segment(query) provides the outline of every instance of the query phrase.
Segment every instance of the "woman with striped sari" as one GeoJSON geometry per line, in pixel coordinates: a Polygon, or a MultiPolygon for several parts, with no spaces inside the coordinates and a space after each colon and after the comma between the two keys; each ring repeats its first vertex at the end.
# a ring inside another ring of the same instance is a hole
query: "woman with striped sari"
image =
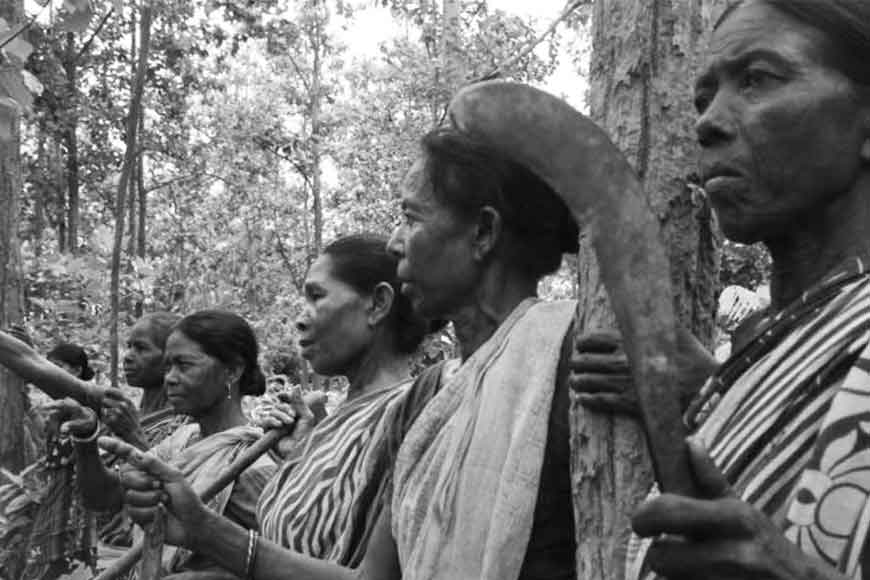
{"type": "Polygon", "coordinates": [[[697,127],[703,183],[726,237],[740,243],[764,243],[772,257],[771,307],[744,322],[729,359],[711,376],[686,412],[685,420],[694,433],[689,446],[701,498],[664,494],[643,504],[633,520],[636,533],[656,540],[636,554],[627,571],[628,579],[655,574],[671,579],[862,579],[870,577],[870,233],[870,90],[870,4],[862,0],[749,0],[732,3],[721,16],[711,38],[706,64],[696,86],[697,127]]]}
{"type": "MultiPolygon", "coordinates": [[[[429,326],[412,313],[408,299],[401,295],[395,275],[396,261],[386,250],[386,238],[368,234],[341,237],[327,246],[308,271],[304,286],[306,305],[296,321],[302,355],[320,375],[344,375],[349,381],[347,397],[332,414],[307,433],[298,425],[293,436],[280,445],[285,454],[284,463],[264,491],[258,505],[258,520],[263,537],[300,553],[349,566],[356,566],[365,552],[374,525],[383,510],[391,482],[394,425],[409,413],[412,359],[429,326]]],[[[275,427],[297,419],[287,408],[277,408],[264,424],[275,427]]]]}

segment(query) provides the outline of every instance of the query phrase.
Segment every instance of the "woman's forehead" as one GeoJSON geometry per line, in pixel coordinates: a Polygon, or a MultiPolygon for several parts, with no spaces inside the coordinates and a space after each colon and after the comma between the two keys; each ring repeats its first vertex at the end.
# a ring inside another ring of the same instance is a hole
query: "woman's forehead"
{"type": "Polygon", "coordinates": [[[705,72],[731,64],[749,55],[758,54],[774,56],[796,64],[822,61],[825,36],[820,31],[801,22],[760,0],[742,4],[726,16],[712,33],[705,57],[705,72]]]}
{"type": "Polygon", "coordinates": [[[187,354],[205,354],[199,343],[198,343],[177,329],[169,335],[166,345],[166,355],[186,353],[187,354]]]}

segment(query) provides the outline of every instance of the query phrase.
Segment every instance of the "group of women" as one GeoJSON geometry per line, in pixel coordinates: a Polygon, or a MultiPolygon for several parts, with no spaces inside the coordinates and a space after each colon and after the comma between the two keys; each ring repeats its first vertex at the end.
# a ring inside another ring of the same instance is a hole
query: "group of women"
{"type": "MultiPolygon", "coordinates": [[[[127,460],[116,472],[104,468],[97,455],[95,418],[105,394],[45,370],[43,389],[52,394],[73,394],[85,407],[68,403],[68,427],[79,450],[80,477],[110,491],[90,497],[96,506],[125,509],[141,525],[165,516],[165,541],[179,547],[187,578],[326,579],[363,577],[425,579],[573,578],[575,574],[569,464],[567,403],[575,303],[546,303],[536,298],[537,281],[558,267],[562,253],[576,251],[578,232],[570,196],[512,158],[491,136],[448,126],[427,134],[402,186],[402,221],[389,241],[362,235],[335,241],[313,264],[305,284],[306,307],[298,322],[301,349],[318,372],[348,376],[349,399],[318,425],[298,397],[275,406],[263,427],[292,429],[279,446],[280,465],[256,464],[211,509],[198,498],[195,462],[222,461],[196,448],[220,436],[244,446],[239,397],[262,391],[254,335],[243,321],[227,313],[194,313],[173,326],[166,343],[164,384],[173,408],[194,418],[173,456],[159,446],[144,454],[135,441],[100,438],[102,448],[127,460]],[[426,320],[452,321],[462,356],[410,378],[408,358],[430,325],[426,320]],[[268,481],[256,502],[245,481],[268,481]]],[[[640,505],[633,523],[637,535],[653,539],[629,565],[625,577],[825,579],[868,578],[867,545],[870,526],[870,272],[870,10],[864,0],[744,0],[729,6],[716,25],[695,93],[703,182],[725,236],[742,243],[763,242],[773,255],[772,306],[743,335],[749,337],[703,386],[688,406],[685,418],[695,433],[688,445],[699,497],[663,494],[640,505]]],[[[576,387],[601,368],[601,356],[576,357],[576,387]]],[[[602,190],[636,177],[591,171],[603,183],[578,184],[602,190]]],[[[608,151],[607,167],[622,167],[620,152],[591,132],[588,139],[608,151]]]]}

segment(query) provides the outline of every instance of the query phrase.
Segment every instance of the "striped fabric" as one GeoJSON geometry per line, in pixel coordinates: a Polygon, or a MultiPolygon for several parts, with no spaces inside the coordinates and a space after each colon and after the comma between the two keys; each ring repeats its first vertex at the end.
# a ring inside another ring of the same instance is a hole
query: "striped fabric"
{"type": "Polygon", "coordinates": [[[353,567],[361,561],[371,532],[384,506],[385,492],[390,484],[393,446],[391,439],[412,384],[411,380],[347,401],[316,427],[304,444],[297,446],[296,453],[283,464],[261,495],[258,507],[258,518],[263,536],[280,545],[314,557],[353,567]]]}
{"type": "Polygon", "coordinates": [[[736,352],[708,382],[686,416],[690,428],[694,428],[740,496],[764,512],[807,553],[825,561],[854,578],[861,578],[861,558],[870,518],[870,373],[870,276],[862,262],[855,260],[844,266],[771,319],[761,321],[753,340],[736,352]]]}

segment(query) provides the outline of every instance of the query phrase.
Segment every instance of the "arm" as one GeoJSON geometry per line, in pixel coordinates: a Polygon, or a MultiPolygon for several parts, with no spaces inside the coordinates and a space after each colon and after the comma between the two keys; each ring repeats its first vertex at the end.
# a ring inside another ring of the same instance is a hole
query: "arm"
{"type": "MultiPolygon", "coordinates": [[[[382,514],[360,567],[356,569],[344,568],[335,564],[293,552],[267,540],[260,539],[257,546],[255,562],[249,578],[256,580],[397,580],[401,578],[395,546],[389,528],[388,514],[382,514]]],[[[194,534],[195,540],[190,547],[194,552],[206,555],[224,568],[240,576],[244,577],[249,535],[247,530],[225,518],[209,511],[199,528],[211,530],[210,534],[194,534]]]]}
{"type": "Polygon", "coordinates": [[[22,341],[5,332],[0,331],[0,363],[16,374],[39,388],[55,399],[70,397],[81,403],[97,409],[102,396],[103,389],[81,380],[55,365],[38,353],[31,347],[22,341]]]}
{"type": "MultiPolygon", "coordinates": [[[[125,470],[123,480],[126,491],[125,499],[131,518],[141,525],[148,524],[154,517],[162,503],[166,510],[165,538],[168,543],[184,546],[211,559],[226,569],[240,576],[244,575],[248,548],[249,532],[240,526],[208,509],[200,500],[179,471],[162,462],[150,453],[142,453],[128,444],[109,438],[101,438],[100,445],[105,449],[127,460],[132,469],[125,470]]],[[[389,512],[385,512],[380,519],[360,568],[354,570],[299,554],[262,539],[258,542],[254,566],[250,577],[259,580],[358,580],[362,579],[397,580],[401,579],[395,545],[390,530],[389,512]]]]}

